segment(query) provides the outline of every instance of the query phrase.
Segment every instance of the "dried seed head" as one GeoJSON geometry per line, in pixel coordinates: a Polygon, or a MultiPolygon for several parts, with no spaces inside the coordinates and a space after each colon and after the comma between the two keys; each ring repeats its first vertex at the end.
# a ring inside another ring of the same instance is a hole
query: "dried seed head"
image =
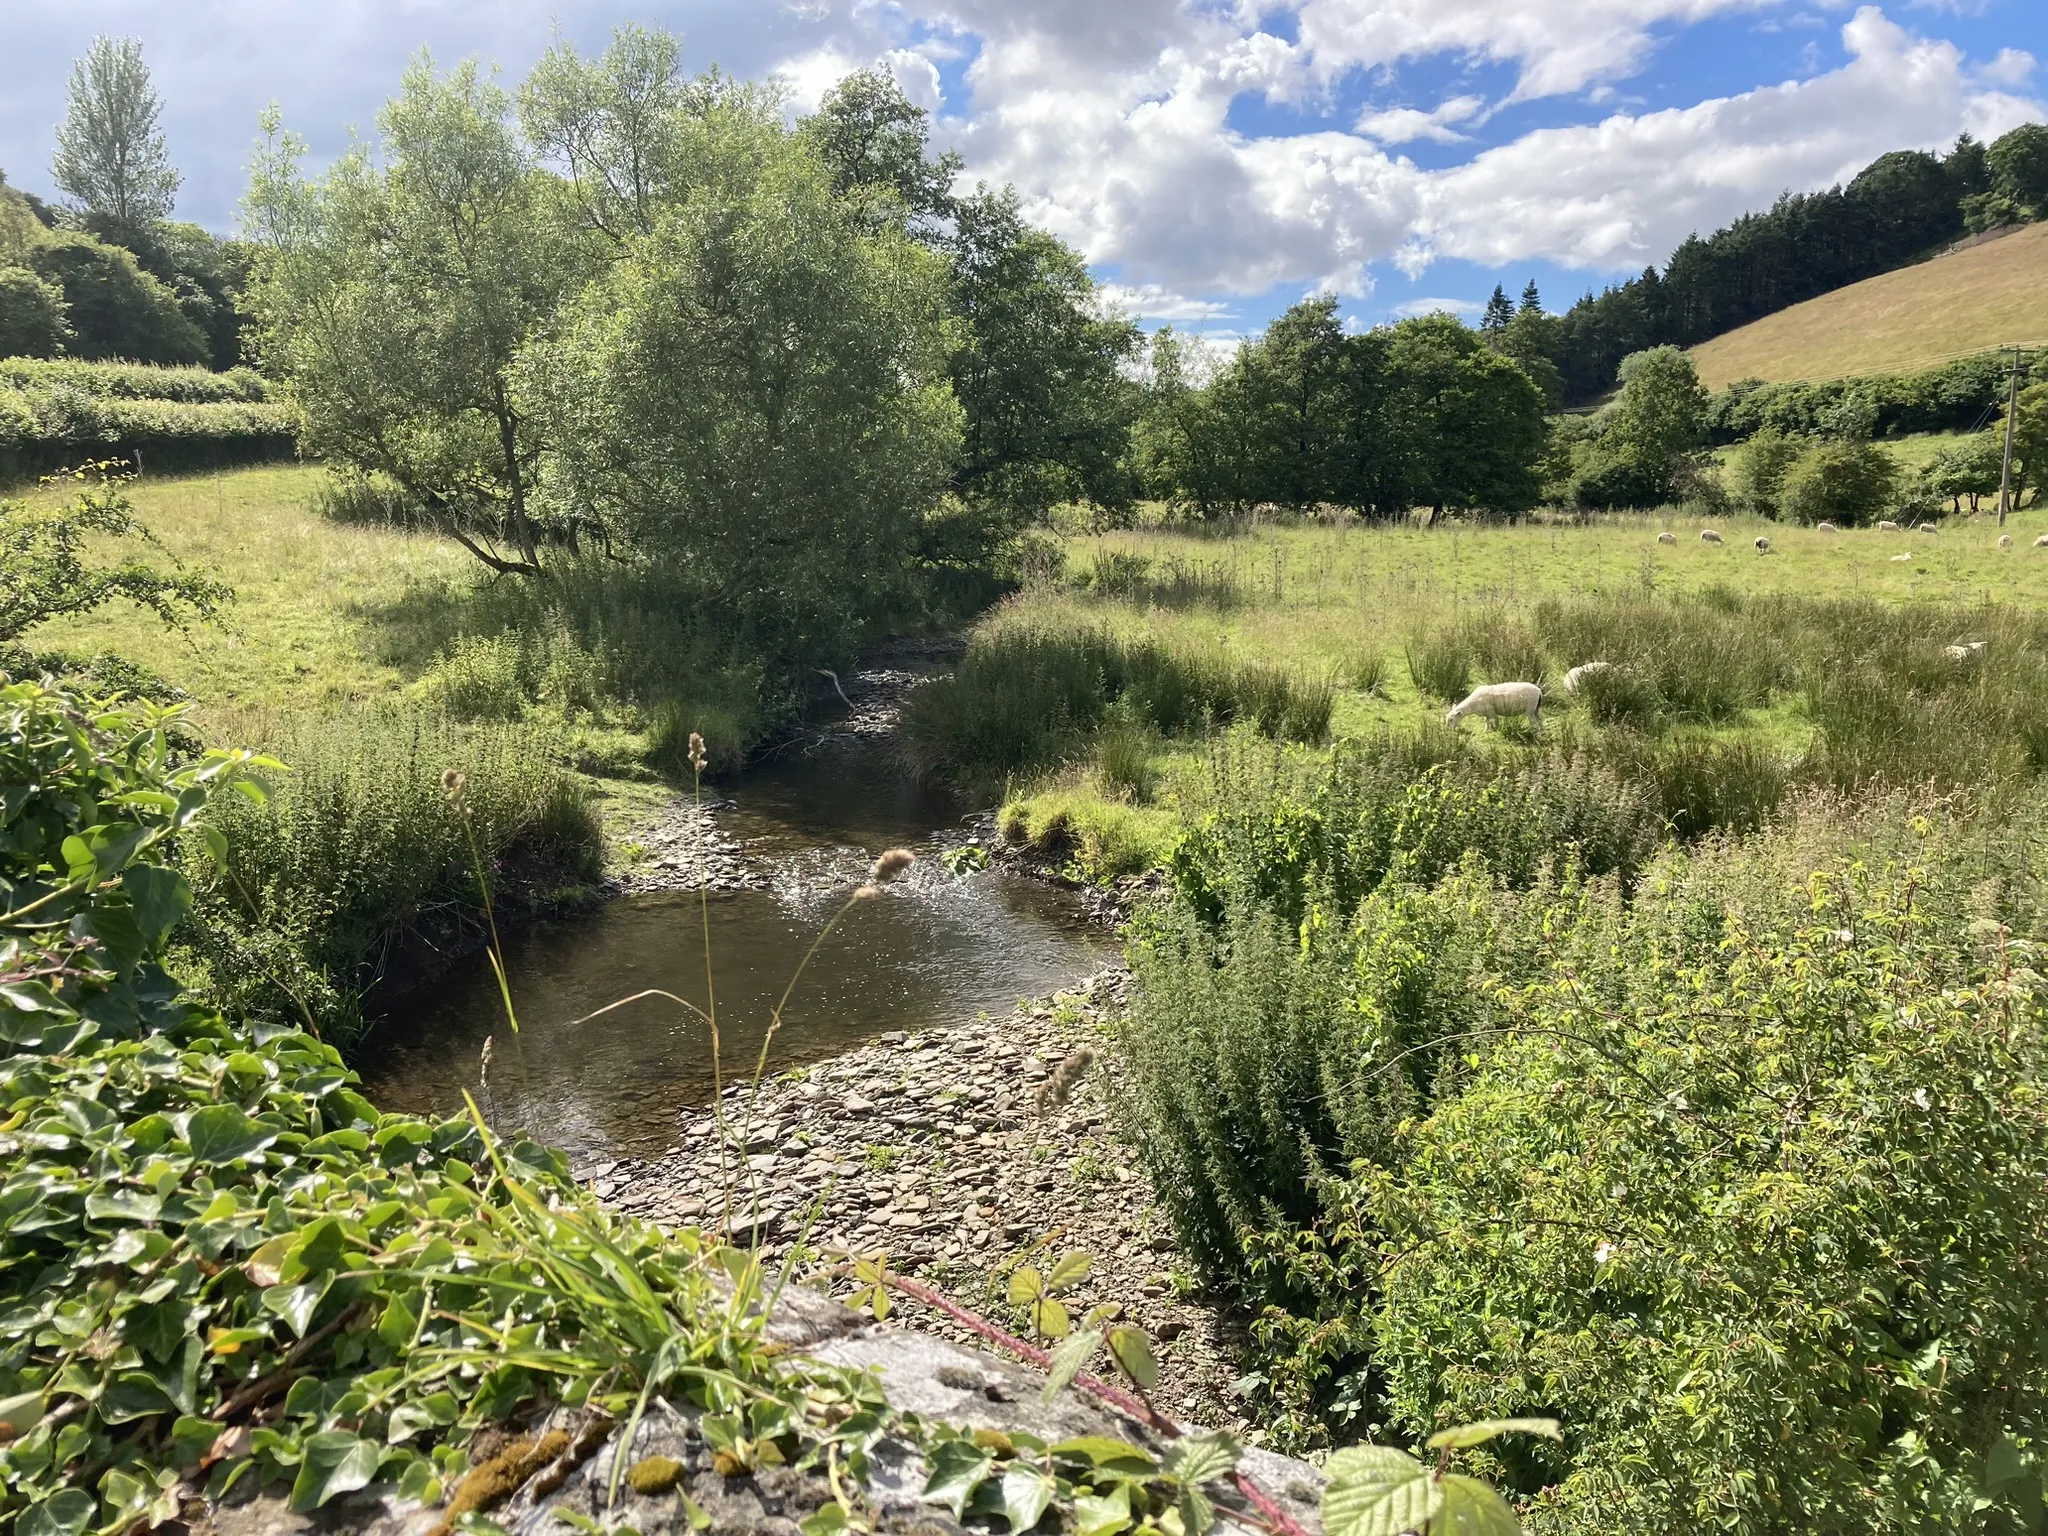
{"type": "Polygon", "coordinates": [[[855,889],[852,895],[853,900],[868,900],[878,897],[881,893],[880,888],[872,884],[863,884],[855,889]]]}
{"type": "Polygon", "coordinates": [[[873,883],[887,883],[915,862],[916,855],[907,849],[899,847],[887,850],[875,860],[868,879],[873,883]]]}
{"type": "Polygon", "coordinates": [[[466,781],[466,774],[450,766],[444,769],[441,778],[441,784],[446,798],[458,811],[464,809],[464,792],[466,781]]]}
{"type": "Polygon", "coordinates": [[[482,1047],[480,1056],[479,1069],[480,1082],[487,1087],[488,1081],[488,1072],[492,1057],[493,1043],[494,1037],[488,1035],[482,1047]]]}
{"type": "Polygon", "coordinates": [[[698,732],[692,731],[688,739],[688,759],[694,772],[701,774],[706,766],[707,760],[704,740],[698,732]]]}

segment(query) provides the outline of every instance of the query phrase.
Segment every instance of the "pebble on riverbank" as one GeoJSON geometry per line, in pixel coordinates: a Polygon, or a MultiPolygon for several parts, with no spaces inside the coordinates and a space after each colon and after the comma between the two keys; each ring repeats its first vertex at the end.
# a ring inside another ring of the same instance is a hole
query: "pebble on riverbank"
{"type": "MultiPolygon", "coordinates": [[[[778,1262],[800,1247],[797,1276],[822,1284],[847,1255],[886,1251],[890,1268],[920,1279],[1007,1327],[1015,1322],[1001,1295],[1005,1260],[1052,1233],[1051,1252],[1085,1251],[1095,1260],[1092,1274],[1071,1296],[1076,1316],[1097,1303],[1116,1303],[1159,1342],[1161,1407],[1177,1416],[1223,1425],[1241,1420],[1241,1404],[1230,1390],[1239,1342],[1213,1308],[1202,1303],[1138,1166],[1109,1123],[1104,1088],[1116,1065],[1103,1040],[1105,1018],[1123,999],[1130,977],[1120,968],[1099,973],[1076,992],[941,1031],[889,1034],[817,1066],[764,1083],[754,1103],[738,1089],[727,1092],[724,1183],[716,1119],[707,1108],[683,1122],[676,1153],[655,1162],[603,1160],[579,1171],[599,1196],[625,1210],[667,1223],[715,1225],[725,1213],[729,1187],[734,1238],[778,1262]]],[[[898,1297],[894,1316],[912,1326],[964,1341],[967,1330],[914,1301],[898,1297]]]]}

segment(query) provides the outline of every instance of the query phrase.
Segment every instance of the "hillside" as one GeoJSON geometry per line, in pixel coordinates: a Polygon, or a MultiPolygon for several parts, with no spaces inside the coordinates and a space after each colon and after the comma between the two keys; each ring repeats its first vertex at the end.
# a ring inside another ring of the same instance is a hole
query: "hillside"
{"type": "Polygon", "coordinates": [[[2014,342],[2048,342],[2048,223],[2039,223],[1997,240],[1865,280],[1774,314],[1692,348],[1702,380],[1714,390],[1748,377],[1770,381],[1817,380],[1867,372],[1901,372],[1926,367],[1955,356],[2014,342]]]}

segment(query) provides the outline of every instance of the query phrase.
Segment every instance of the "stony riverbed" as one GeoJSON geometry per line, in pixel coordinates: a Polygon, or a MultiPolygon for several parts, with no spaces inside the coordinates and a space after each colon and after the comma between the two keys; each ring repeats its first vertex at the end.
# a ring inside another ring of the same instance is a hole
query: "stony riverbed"
{"type": "MultiPolygon", "coordinates": [[[[579,1170],[601,1198],[632,1212],[670,1223],[711,1225],[729,1213],[735,1236],[777,1261],[797,1250],[797,1273],[823,1285],[847,1255],[886,1252],[889,1264],[1008,1327],[1017,1322],[1002,1300],[1002,1277],[1019,1251],[1049,1236],[1051,1252],[1084,1251],[1095,1260],[1094,1272],[1069,1298],[1077,1315],[1095,1303],[1116,1303],[1156,1338],[1162,1369],[1160,1406],[1180,1417],[1244,1427],[1232,1385],[1237,1344],[1226,1323],[1200,1296],[1132,1153],[1117,1140],[1106,1103],[1116,1072],[1104,1028],[1129,983],[1121,968],[1102,972],[1073,993],[944,1030],[887,1034],[818,1066],[763,1084],[757,1097],[729,1089],[725,1101],[724,1173],[717,1120],[708,1109],[685,1121],[669,1154],[653,1161],[599,1160],[579,1170]]],[[[962,1339],[967,1330],[917,1302],[899,1301],[899,1321],[962,1339]]]]}

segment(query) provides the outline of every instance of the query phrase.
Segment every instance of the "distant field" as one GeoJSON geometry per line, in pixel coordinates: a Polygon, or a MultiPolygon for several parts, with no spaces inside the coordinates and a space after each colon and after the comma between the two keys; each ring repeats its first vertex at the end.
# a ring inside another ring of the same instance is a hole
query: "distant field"
{"type": "Polygon", "coordinates": [[[1959,355],[2013,343],[2048,342],[2048,222],[1985,244],[1861,282],[1772,315],[1692,349],[1702,380],[1713,390],[1750,377],[1771,382],[1826,379],[1867,372],[1913,371],[1959,355]]]}

